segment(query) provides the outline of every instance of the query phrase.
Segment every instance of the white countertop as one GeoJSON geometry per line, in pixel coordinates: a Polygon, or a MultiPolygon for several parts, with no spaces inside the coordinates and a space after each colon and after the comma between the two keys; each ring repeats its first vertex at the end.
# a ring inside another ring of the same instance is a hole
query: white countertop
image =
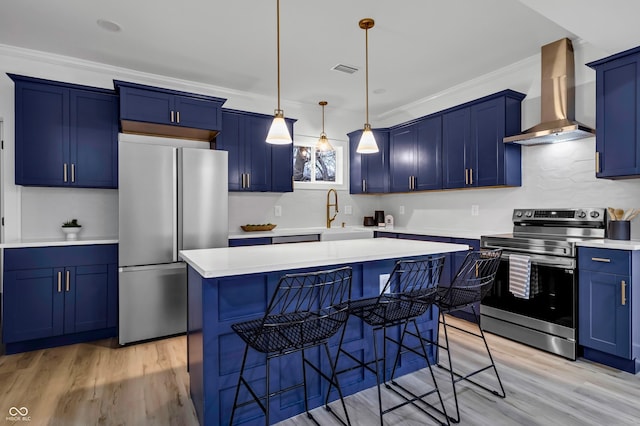
{"type": "Polygon", "coordinates": [[[396,227],[390,228],[373,226],[369,227],[359,226],[352,226],[344,228],[334,227],[329,230],[322,227],[296,228],[276,228],[272,231],[256,232],[233,231],[229,233],[229,239],[240,239],[270,237],[297,235],[304,235],[321,234],[325,232],[340,232],[341,228],[346,231],[353,230],[360,230],[390,232],[409,234],[471,239],[475,239],[479,240],[482,235],[491,235],[511,232],[511,229],[498,231],[488,231],[454,230],[438,228],[396,227]]]}
{"type": "Polygon", "coordinates": [[[41,239],[36,240],[30,239],[23,239],[23,240],[0,243],[0,248],[19,248],[36,247],[59,246],[86,245],[105,244],[118,244],[118,237],[93,237],[81,238],[77,240],[71,241],[61,238],[41,239]]]}
{"type": "Polygon", "coordinates": [[[585,241],[577,242],[576,245],[580,247],[603,248],[608,249],[629,250],[631,251],[636,250],[640,250],[640,241],[628,240],[595,239],[585,241]]]}
{"type": "Polygon", "coordinates": [[[180,256],[202,276],[208,278],[290,270],[302,268],[345,264],[388,259],[464,251],[469,249],[468,245],[404,240],[382,239],[358,239],[356,240],[326,241],[290,244],[221,248],[180,251],[180,256]]]}

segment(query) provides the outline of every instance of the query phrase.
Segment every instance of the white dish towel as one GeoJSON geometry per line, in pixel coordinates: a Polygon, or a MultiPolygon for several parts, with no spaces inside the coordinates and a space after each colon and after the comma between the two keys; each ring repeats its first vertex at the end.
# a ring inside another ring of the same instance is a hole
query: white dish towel
{"type": "Polygon", "coordinates": [[[516,297],[526,299],[533,295],[531,292],[531,260],[529,256],[519,255],[513,255],[509,255],[509,291],[516,297]]]}

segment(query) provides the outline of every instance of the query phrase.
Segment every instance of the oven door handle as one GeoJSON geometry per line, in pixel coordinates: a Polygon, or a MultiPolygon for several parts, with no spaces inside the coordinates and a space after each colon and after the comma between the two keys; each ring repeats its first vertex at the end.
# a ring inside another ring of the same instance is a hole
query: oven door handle
{"type": "Polygon", "coordinates": [[[576,269],[576,262],[575,258],[568,258],[556,256],[552,256],[531,254],[526,253],[516,252],[503,251],[501,259],[507,261],[508,261],[511,254],[517,255],[526,256],[530,257],[532,265],[541,265],[551,267],[566,269],[576,269]]]}

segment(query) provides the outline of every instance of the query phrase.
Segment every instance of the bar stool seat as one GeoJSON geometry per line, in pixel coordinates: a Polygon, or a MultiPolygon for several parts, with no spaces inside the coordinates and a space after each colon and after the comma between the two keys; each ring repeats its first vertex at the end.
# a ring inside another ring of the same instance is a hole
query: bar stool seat
{"type": "Polygon", "coordinates": [[[344,355],[354,364],[350,367],[337,371],[337,375],[361,368],[375,375],[378,393],[378,402],[380,425],[384,424],[383,415],[410,404],[441,424],[449,424],[445,409],[431,366],[424,341],[419,339],[420,347],[416,349],[407,345],[405,341],[409,324],[413,326],[415,334],[420,335],[420,330],[415,319],[427,312],[437,296],[437,289],[444,262],[443,255],[415,260],[403,260],[396,263],[380,295],[376,297],[357,300],[349,303],[349,314],[359,318],[372,329],[374,360],[362,361],[352,354],[343,349],[344,328],[335,361],[337,366],[339,356],[344,355]],[[420,389],[420,395],[402,386],[395,381],[395,374],[402,351],[409,351],[424,358],[431,374],[433,387],[428,390],[420,389]],[[381,387],[381,382],[404,401],[399,404],[383,409],[381,387]],[[386,342],[392,342],[398,347],[390,379],[386,378],[386,365],[387,359],[386,342]],[[441,408],[435,407],[423,399],[434,392],[437,393],[441,408]],[[387,335],[387,329],[394,326],[401,326],[400,338],[396,339],[387,335]],[[383,355],[378,354],[378,333],[383,333],[382,343],[383,355]],[[433,409],[443,416],[444,420],[439,419],[427,409],[433,409]]]}
{"type": "Polygon", "coordinates": [[[325,408],[329,411],[343,424],[351,425],[334,368],[334,363],[327,344],[328,339],[336,334],[345,324],[349,316],[348,303],[351,292],[352,267],[345,267],[336,269],[298,274],[288,274],[281,277],[263,318],[233,324],[232,329],[246,344],[229,424],[232,426],[237,408],[256,403],[265,414],[265,426],[270,424],[269,408],[270,398],[303,386],[305,410],[309,418],[316,422],[309,411],[307,389],[307,366],[311,367],[317,374],[338,389],[346,420],[341,419],[325,402],[325,408]],[[269,387],[270,361],[275,358],[297,352],[301,353],[303,382],[271,393],[269,387]],[[244,375],[249,348],[266,355],[266,391],[260,396],[244,375]],[[331,372],[327,374],[317,365],[313,364],[305,355],[305,350],[323,345],[331,372]],[[239,403],[240,391],[242,387],[246,388],[251,398],[239,403]]]}

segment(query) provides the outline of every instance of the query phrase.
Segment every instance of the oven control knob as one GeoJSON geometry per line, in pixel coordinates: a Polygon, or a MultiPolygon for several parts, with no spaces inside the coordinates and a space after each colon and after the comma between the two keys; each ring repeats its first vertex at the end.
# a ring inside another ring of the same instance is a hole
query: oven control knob
{"type": "Polygon", "coordinates": [[[586,218],[587,215],[585,211],[579,211],[578,213],[578,217],[581,218],[586,218]]]}
{"type": "Polygon", "coordinates": [[[599,217],[600,215],[601,214],[597,211],[592,211],[590,214],[591,218],[595,218],[594,219],[599,217]]]}
{"type": "Polygon", "coordinates": [[[516,211],[515,216],[519,218],[522,217],[523,213],[522,211],[516,211]]]}
{"type": "Polygon", "coordinates": [[[527,218],[531,218],[533,216],[533,212],[531,211],[527,211],[525,214],[525,215],[527,218]]]}

